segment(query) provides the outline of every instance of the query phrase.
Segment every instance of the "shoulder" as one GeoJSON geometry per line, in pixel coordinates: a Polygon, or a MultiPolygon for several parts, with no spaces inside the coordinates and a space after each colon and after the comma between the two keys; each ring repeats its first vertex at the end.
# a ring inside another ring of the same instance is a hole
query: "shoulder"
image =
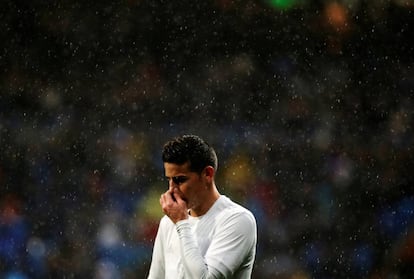
{"type": "Polygon", "coordinates": [[[254,216],[251,211],[239,204],[233,201],[229,198],[225,196],[221,196],[219,200],[218,199],[219,203],[216,209],[218,219],[226,223],[230,221],[240,222],[240,225],[250,227],[256,227],[256,221],[254,216]]]}
{"type": "Polygon", "coordinates": [[[222,243],[226,243],[235,249],[235,245],[241,249],[253,249],[257,241],[257,227],[255,217],[248,209],[224,196],[219,199],[219,203],[215,209],[215,215],[213,218],[215,236],[218,242],[222,243]]]}
{"type": "Polygon", "coordinates": [[[233,201],[229,198],[226,196],[221,196],[219,200],[218,201],[218,209],[221,211],[225,211],[226,213],[235,214],[240,214],[244,215],[245,214],[254,218],[254,217],[250,210],[240,204],[233,201]]]}
{"type": "Polygon", "coordinates": [[[168,231],[172,229],[174,229],[174,224],[168,216],[164,215],[161,219],[159,225],[159,230],[162,231],[168,231]]]}

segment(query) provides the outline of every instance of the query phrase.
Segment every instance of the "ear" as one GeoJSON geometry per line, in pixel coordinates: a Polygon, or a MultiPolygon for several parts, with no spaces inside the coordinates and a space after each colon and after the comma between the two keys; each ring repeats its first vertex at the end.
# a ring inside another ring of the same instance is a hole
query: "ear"
{"type": "Polygon", "coordinates": [[[213,181],[215,173],[215,169],[211,166],[207,166],[204,170],[205,174],[205,176],[209,181],[213,181]]]}

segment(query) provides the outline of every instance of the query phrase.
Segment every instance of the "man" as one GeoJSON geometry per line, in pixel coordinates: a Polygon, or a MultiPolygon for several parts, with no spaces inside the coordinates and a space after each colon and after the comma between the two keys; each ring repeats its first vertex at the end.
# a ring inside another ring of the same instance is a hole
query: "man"
{"type": "Polygon", "coordinates": [[[218,164],[216,153],[211,147],[198,136],[190,135],[185,135],[167,142],[164,146],[162,155],[165,171],[165,175],[168,180],[169,188],[160,198],[161,207],[165,215],[161,220],[154,245],[152,260],[148,279],[168,279],[237,278],[251,278],[256,249],[257,235],[256,221],[251,212],[219,193],[215,183],[215,176],[218,164]]]}

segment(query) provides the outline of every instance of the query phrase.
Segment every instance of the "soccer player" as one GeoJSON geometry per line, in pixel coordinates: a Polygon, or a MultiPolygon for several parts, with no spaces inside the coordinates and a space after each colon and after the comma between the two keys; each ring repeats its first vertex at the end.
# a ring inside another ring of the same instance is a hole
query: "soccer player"
{"type": "Polygon", "coordinates": [[[163,148],[162,157],[169,187],[167,191],[161,195],[160,203],[165,216],[161,219],[154,245],[152,259],[148,279],[175,279],[230,278],[251,278],[252,271],[255,258],[257,238],[257,231],[255,218],[250,211],[218,192],[215,182],[215,175],[217,170],[218,162],[214,149],[198,136],[192,135],[186,135],[176,138],[166,143],[163,148]]]}

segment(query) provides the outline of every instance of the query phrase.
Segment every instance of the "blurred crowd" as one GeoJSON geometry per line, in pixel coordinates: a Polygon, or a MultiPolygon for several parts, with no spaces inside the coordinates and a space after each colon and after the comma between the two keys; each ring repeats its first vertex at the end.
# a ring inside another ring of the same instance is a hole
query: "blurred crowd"
{"type": "Polygon", "coordinates": [[[0,14],[0,279],[87,278],[103,279],[147,278],[153,241],[161,214],[158,197],[166,188],[160,152],[163,143],[171,137],[185,133],[199,134],[215,147],[219,158],[217,183],[220,191],[252,210],[258,221],[258,247],[253,279],[410,278],[414,271],[413,102],[414,74],[413,57],[414,0],[275,0],[143,1],[139,0],[97,1],[19,1],[2,1],[0,14]]]}

